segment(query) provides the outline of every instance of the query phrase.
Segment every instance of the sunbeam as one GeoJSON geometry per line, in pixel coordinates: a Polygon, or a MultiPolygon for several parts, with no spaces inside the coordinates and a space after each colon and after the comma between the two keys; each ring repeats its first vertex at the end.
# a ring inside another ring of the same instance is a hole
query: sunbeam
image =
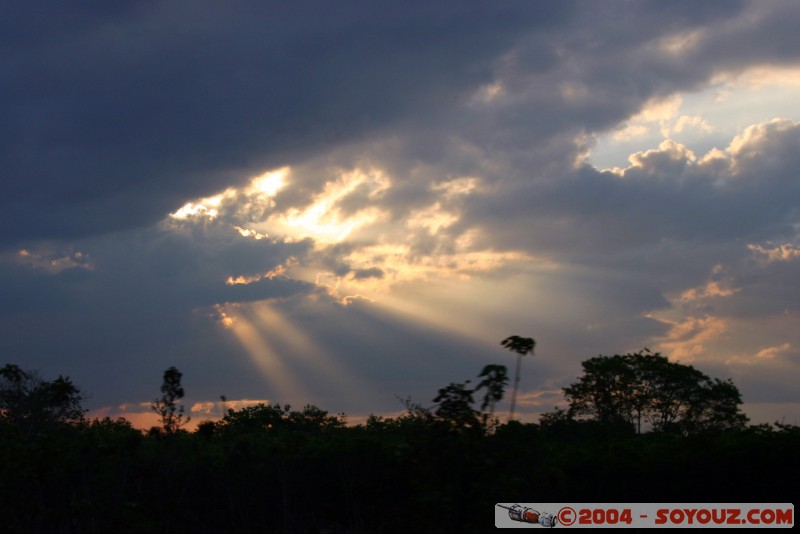
{"type": "Polygon", "coordinates": [[[326,388],[336,392],[338,397],[344,397],[354,401],[353,396],[365,397],[372,393],[370,387],[362,381],[360,381],[332,358],[329,354],[316,343],[308,332],[303,331],[266,301],[262,301],[252,305],[252,314],[259,319],[258,328],[287,348],[287,352],[297,361],[303,365],[304,373],[309,376],[315,375],[323,378],[326,388]]]}
{"type": "Polygon", "coordinates": [[[264,378],[277,393],[280,398],[306,397],[306,393],[289,369],[277,354],[271,345],[243,310],[239,310],[230,327],[254,364],[258,366],[264,378]]]}
{"type": "Polygon", "coordinates": [[[259,367],[264,378],[277,394],[272,396],[284,402],[318,403],[331,398],[339,399],[343,405],[355,405],[378,394],[376,388],[367,381],[354,375],[317,343],[311,335],[291,320],[272,303],[267,300],[253,303],[225,307],[221,312],[223,324],[234,333],[252,361],[259,367]]]}

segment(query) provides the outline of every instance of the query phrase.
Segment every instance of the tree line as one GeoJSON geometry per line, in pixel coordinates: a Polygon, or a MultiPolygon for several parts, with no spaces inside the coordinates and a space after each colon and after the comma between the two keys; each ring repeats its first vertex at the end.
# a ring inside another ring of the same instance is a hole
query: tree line
{"type": "Polygon", "coordinates": [[[181,372],[172,366],[164,372],[160,396],[151,403],[162,424],[142,433],[123,419],[85,419],[80,389],[64,376],[50,381],[10,363],[0,373],[0,532],[354,532],[449,531],[480,532],[492,527],[495,502],[789,502],[799,464],[794,453],[800,443],[800,427],[785,424],[749,425],[740,410],[741,396],[734,383],[711,378],[690,366],[674,363],[658,353],[642,352],[591,358],[583,363],[583,374],[563,391],[569,407],[545,414],[538,423],[501,422],[494,412],[510,381],[505,365],[486,365],[475,379],[441,387],[428,407],[405,398],[406,411],[398,417],[370,416],[364,424],[348,425],[345,414],[332,414],[311,404],[298,410],[288,405],[266,404],[227,410],[222,420],[202,422],[190,433],[180,402],[184,395],[181,372]]]}

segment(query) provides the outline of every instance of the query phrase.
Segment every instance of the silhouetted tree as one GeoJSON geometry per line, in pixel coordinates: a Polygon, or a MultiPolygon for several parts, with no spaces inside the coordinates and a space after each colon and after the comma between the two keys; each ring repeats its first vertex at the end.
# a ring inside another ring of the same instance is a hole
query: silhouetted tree
{"type": "Polygon", "coordinates": [[[743,428],[748,419],[740,410],[741,395],[731,381],[713,380],[692,366],[671,362],[665,356],[646,350],[631,354],[595,357],[582,362],[584,373],[577,382],[563,389],[569,404],[569,416],[587,416],[604,424],[630,423],[640,434],[643,421],[650,424],[654,431],[675,431],[690,433],[705,430],[726,430],[743,428]]]}
{"type": "Polygon", "coordinates": [[[67,378],[60,376],[52,381],[45,381],[36,372],[26,371],[13,364],[7,364],[0,371],[0,417],[15,426],[19,432],[26,434],[59,423],[73,423],[81,420],[85,411],[80,404],[83,398],[79,389],[67,378]]]}
{"type": "Polygon", "coordinates": [[[528,354],[533,354],[536,342],[533,338],[525,338],[514,335],[502,340],[501,345],[518,355],[517,359],[515,376],[512,394],[509,416],[510,421],[513,417],[515,408],[517,391],[520,378],[521,356],[528,354]]]}
{"type": "Polygon", "coordinates": [[[479,426],[478,413],[472,406],[474,402],[472,395],[473,390],[466,388],[470,381],[463,383],[452,383],[446,387],[439,389],[438,394],[433,400],[437,405],[434,414],[439,418],[449,423],[455,428],[474,428],[479,426]]]}
{"type": "Polygon", "coordinates": [[[160,399],[156,399],[151,405],[152,410],[160,416],[163,431],[167,434],[173,434],[190,421],[190,417],[184,417],[184,407],[177,402],[184,397],[184,390],[181,384],[182,373],[174,367],[170,367],[164,372],[163,381],[161,388],[162,395],[160,399]]]}
{"type": "Polygon", "coordinates": [[[613,424],[623,421],[632,423],[640,420],[641,412],[634,409],[640,398],[643,391],[635,386],[634,369],[623,356],[616,355],[612,357],[601,356],[581,362],[584,372],[579,381],[564,389],[565,396],[570,405],[569,412],[570,416],[587,416],[604,424],[613,424]]]}
{"type": "MultiPolygon", "coordinates": [[[[784,502],[797,485],[796,474],[800,469],[800,427],[780,424],[751,426],[740,430],[739,393],[730,381],[703,379],[702,373],[673,366],[656,355],[637,353],[594,363],[628,389],[616,393],[607,387],[598,397],[625,417],[604,414],[618,425],[601,423],[593,411],[577,418],[563,409],[543,416],[537,425],[512,420],[490,432],[482,432],[470,382],[445,386],[430,409],[402,399],[409,412],[397,417],[372,416],[363,424],[346,425],[344,418],[311,405],[294,411],[288,405],[264,404],[235,410],[229,405],[222,421],[201,423],[194,433],[179,431],[169,439],[158,439],[164,430],[144,434],[123,420],[82,420],[75,424],[52,424],[33,434],[17,433],[7,417],[15,395],[4,395],[0,418],[0,532],[231,532],[480,532],[486,528],[486,514],[475,513],[500,495],[525,495],[557,501],[602,499],[611,502],[677,502],[681,499],[720,502],[784,502]],[[664,429],[684,432],[651,432],[637,437],[632,424],[640,413],[643,423],[665,420],[664,429]],[[691,402],[677,405],[672,400],[690,392],[691,402]],[[700,388],[685,387],[697,378],[700,388]],[[661,403],[651,406],[652,398],[661,398],[661,403]]],[[[481,375],[490,382],[481,388],[484,409],[489,408],[504,381],[500,366],[487,366],[481,375]]],[[[26,374],[14,366],[0,369],[0,392],[21,391],[26,374]]],[[[183,394],[177,370],[165,382],[175,404],[183,394]]]]}
{"type": "MultiPolygon", "coordinates": [[[[475,391],[486,389],[481,407],[484,412],[488,406],[489,410],[488,416],[492,416],[494,413],[495,404],[501,400],[504,394],[505,388],[508,382],[507,368],[505,366],[496,364],[485,365],[478,377],[484,379],[476,386],[475,391]]],[[[487,418],[487,414],[484,414],[483,419],[485,425],[487,418]]]]}
{"type": "Polygon", "coordinates": [[[683,425],[683,431],[688,433],[700,431],[741,429],[745,427],[749,419],[740,409],[742,398],[738,389],[730,379],[724,381],[719,379],[705,380],[702,388],[698,392],[698,397],[690,406],[683,425]]]}

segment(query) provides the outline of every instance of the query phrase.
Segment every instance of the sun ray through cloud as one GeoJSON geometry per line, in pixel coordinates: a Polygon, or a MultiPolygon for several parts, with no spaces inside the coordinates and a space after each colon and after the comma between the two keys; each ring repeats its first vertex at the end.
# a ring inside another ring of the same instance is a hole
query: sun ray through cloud
{"type": "Polygon", "coordinates": [[[566,2],[468,3],[456,9],[404,2],[404,17],[375,3],[367,10],[339,5],[316,24],[294,3],[279,14],[249,5],[175,3],[106,10],[71,9],[66,19],[18,1],[7,16],[21,31],[4,32],[10,54],[4,64],[0,156],[4,172],[0,209],[0,352],[50,374],[69,373],[93,392],[93,407],[136,403],[151,397],[147,385],[167,364],[181,367],[199,411],[219,395],[366,406],[388,414],[398,409],[388,387],[421,396],[459,377],[466,363],[492,357],[492,345],[512,332],[536,337],[552,382],[522,383],[522,398],[537,399],[535,387],[554,392],[574,377],[585,357],[649,347],[740,380],[749,401],[800,410],[800,395],[790,384],[800,379],[798,315],[800,311],[800,107],[797,96],[800,85],[799,6],[791,0],[760,2],[629,2],[594,5],[566,2]]]}
{"type": "Polygon", "coordinates": [[[289,349],[288,353],[301,365],[303,375],[307,375],[321,378],[327,389],[332,390],[337,396],[350,401],[358,397],[369,397],[370,393],[374,393],[372,385],[356,379],[342,364],[338,363],[321,347],[313,340],[312,333],[303,331],[293,323],[286,315],[280,313],[266,301],[262,301],[252,304],[252,315],[259,319],[258,326],[266,336],[277,340],[289,349]]]}
{"type": "Polygon", "coordinates": [[[276,397],[293,399],[308,397],[307,393],[293,373],[270,343],[266,334],[258,328],[256,322],[249,311],[243,308],[238,308],[230,328],[245,350],[253,363],[260,371],[264,379],[277,394],[276,397]]]}

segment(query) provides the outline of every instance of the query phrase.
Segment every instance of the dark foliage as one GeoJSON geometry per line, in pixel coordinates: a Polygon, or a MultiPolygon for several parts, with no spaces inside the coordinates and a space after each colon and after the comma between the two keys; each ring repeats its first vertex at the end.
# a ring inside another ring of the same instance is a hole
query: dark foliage
{"type": "Polygon", "coordinates": [[[501,341],[501,345],[517,355],[516,367],[509,412],[509,420],[513,419],[515,409],[517,393],[520,379],[521,361],[522,356],[529,354],[533,354],[537,342],[532,338],[527,338],[515,335],[512,335],[501,341]]]}
{"type": "Polygon", "coordinates": [[[0,419],[0,511],[5,532],[221,533],[226,532],[484,532],[493,527],[494,503],[505,501],[538,502],[788,502],[796,487],[800,427],[784,425],[764,425],[724,431],[712,427],[687,435],[663,431],[636,435],[629,427],[571,418],[564,412],[551,414],[538,425],[515,422],[485,427],[469,408],[473,404],[465,383],[441,390],[439,408],[452,400],[454,411],[423,408],[408,401],[409,412],[395,418],[371,417],[363,424],[348,426],[343,415],[333,415],[312,405],[299,410],[276,404],[229,410],[221,421],[201,423],[195,432],[178,430],[165,440],[161,434],[144,434],[123,420],[63,421],[35,434],[20,434],[8,418],[0,419]]]}
{"type": "Polygon", "coordinates": [[[745,427],[748,418],[739,410],[742,401],[740,392],[732,382],[713,379],[691,366],[673,362],[658,353],[651,353],[646,349],[637,353],[609,356],[598,356],[582,362],[584,372],[579,381],[563,389],[569,405],[568,417],[587,417],[605,425],[628,426],[640,433],[644,424],[658,432],[674,432],[686,434],[716,430],[739,430],[745,427]]]}
{"type": "Polygon", "coordinates": [[[84,413],[80,404],[83,398],[79,389],[67,378],[60,376],[52,381],[46,381],[33,371],[25,371],[13,364],[8,364],[0,369],[0,421],[15,428],[20,434],[30,434],[45,431],[60,423],[80,421],[84,413]]]}
{"type": "Polygon", "coordinates": [[[176,367],[171,367],[164,371],[163,382],[161,388],[162,396],[151,403],[151,409],[159,415],[162,424],[161,428],[150,429],[153,434],[161,434],[172,435],[189,422],[190,418],[184,415],[184,406],[179,404],[180,399],[184,398],[184,389],[181,384],[182,374],[176,367]]]}

